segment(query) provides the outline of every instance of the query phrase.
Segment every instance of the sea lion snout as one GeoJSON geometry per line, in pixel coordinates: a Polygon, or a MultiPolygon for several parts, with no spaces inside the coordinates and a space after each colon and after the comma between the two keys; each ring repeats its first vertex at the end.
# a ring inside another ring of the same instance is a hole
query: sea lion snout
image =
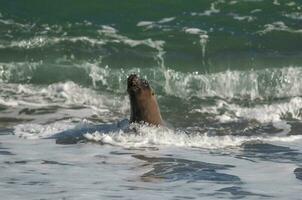
{"type": "Polygon", "coordinates": [[[135,74],[131,74],[128,78],[128,88],[130,88],[137,85],[139,81],[139,77],[135,74]]]}
{"type": "Polygon", "coordinates": [[[139,89],[139,77],[135,74],[131,74],[128,78],[127,90],[129,94],[133,93],[132,94],[136,93],[139,89]]]}
{"type": "Polygon", "coordinates": [[[144,79],[139,78],[136,74],[131,74],[128,78],[128,84],[127,88],[128,92],[135,92],[141,89],[148,88],[150,87],[148,81],[144,79]]]}

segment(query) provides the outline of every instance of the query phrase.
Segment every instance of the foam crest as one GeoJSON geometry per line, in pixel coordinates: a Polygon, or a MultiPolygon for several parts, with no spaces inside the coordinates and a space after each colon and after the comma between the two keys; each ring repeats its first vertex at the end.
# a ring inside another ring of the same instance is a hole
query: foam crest
{"type": "MultiPolygon", "coordinates": [[[[163,50],[163,42],[147,40],[143,43],[157,50],[156,58],[159,66],[158,68],[147,68],[143,69],[137,68],[127,68],[115,69],[108,66],[102,67],[101,61],[92,62],[76,63],[70,70],[83,69],[87,73],[83,75],[91,79],[91,83],[94,88],[102,87],[119,94],[125,93],[125,82],[128,74],[136,73],[149,80],[157,91],[161,91],[166,94],[183,98],[197,97],[201,98],[210,97],[218,97],[226,99],[248,99],[253,100],[257,99],[280,98],[302,96],[302,68],[293,66],[280,68],[270,68],[258,70],[236,71],[232,71],[228,70],[223,72],[207,74],[203,74],[198,72],[190,72],[186,73],[167,68],[165,66],[163,56],[165,52],[163,50]]],[[[38,62],[13,62],[11,63],[0,63],[0,82],[9,83],[11,82],[15,83],[30,82],[38,68],[43,68],[48,63],[38,62]]],[[[67,67],[64,64],[62,68],[67,67]]]]}
{"type": "Polygon", "coordinates": [[[283,129],[288,129],[286,124],[284,125],[280,124],[286,119],[291,119],[302,120],[302,97],[295,97],[286,102],[277,103],[269,104],[265,104],[257,105],[250,107],[245,107],[235,104],[229,103],[225,101],[221,100],[217,101],[214,106],[206,106],[200,109],[195,109],[191,112],[208,113],[214,114],[216,119],[223,123],[228,122],[234,122],[238,121],[242,119],[251,120],[255,120],[262,123],[274,123],[274,126],[283,129]],[[221,113],[222,109],[224,111],[221,113]]]}
{"type": "Polygon", "coordinates": [[[140,27],[144,27],[146,29],[151,29],[157,27],[157,28],[161,28],[162,26],[162,24],[168,23],[175,20],[177,18],[175,17],[167,17],[169,18],[165,18],[158,20],[160,21],[141,21],[137,23],[137,26],[140,27]]]}
{"type": "Polygon", "coordinates": [[[10,26],[14,28],[21,29],[28,29],[33,25],[27,24],[25,24],[19,23],[12,19],[4,19],[2,18],[3,16],[0,17],[1,18],[3,19],[0,19],[0,24],[7,25],[5,26],[10,26]]]}
{"type": "Polygon", "coordinates": [[[284,16],[287,16],[285,17],[293,19],[298,20],[302,20],[302,13],[300,12],[295,12],[291,13],[284,14],[284,16]]]}
{"type": "MultiPolygon", "coordinates": [[[[57,27],[50,26],[46,24],[41,27],[39,32],[37,29],[37,34],[31,38],[20,40],[15,40],[6,42],[0,45],[0,48],[4,49],[9,48],[33,49],[38,48],[42,48],[57,45],[64,43],[81,43],[92,47],[101,46],[107,44],[116,43],[120,43],[126,45],[130,47],[136,47],[142,45],[157,50],[161,49],[165,41],[159,40],[153,40],[150,38],[139,40],[132,39],[121,34],[119,34],[118,30],[110,26],[103,25],[98,29],[94,30],[94,34],[89,36],[85,35],[77,36],[66,36],[66,34],[62,34],[63,30],[62,26],[57,27]],[[51,34],[49,32],[55,32],[51,34]]],[[[174,20],[174,18],[165,18],[157,23],[163,24],[174,20]]],[[[68,32],[72,30],[76,24],[70,24],[70,26],[64,27],[64,30],[68,32]]],[[[84,24],[79,24],[82,26],[87,26],[85,22],[84,24]]]]}
{"type": "Polygon", "coordinates": [[[250,22],[255,20],[256,18],[257,17],[249,16],[242,16],[235,13],[231,13],[233,14],[229,14],[236,20],[241,21],[245,21],[250,22]]]}
{"type": "MultiPolygon", "coordinates": [[[[302,135],[280,136],[233,136],[229,135],[225,136],[210,136],[206,133],[193,133],[189,134],[180,130],[173,130],[162,127],[154,127],[146,125],[132,124],[131,123],[130,128],[135,128],[137,132],[125,132],[122,130],[115,132],[105,133],[97,132],[84,134],[85,138],[91,141],[99,142],[103,144],[108,144],[127,148],[156,147],[166,147],[173,146],[185,148],[198,148],[215,149],[239,147],[246,142],[266,142],[270,143],[279,142],[290,142],[299,141],[302,139],[302,135]]],[[[58,122],[46,125],[34,124],[20,124],[14,127],[14,134],[20,138],[29,139],[38,139],[50,137],[60,132],[74,128],[74,124],[67,122],[58,122]]],[[[75,127],[79,128],[83,127],[89,122],[83,121],[75,127]]]]}
{"type": "Polygon", "coordinates": [[[106,26],[106,28],[103,27],[102,29],[98,30],[98,33],[102,36],[104,37],[105,35],[104,41],[107,43],[111,43],[109,42],[116,43],[122,43],[131,47],[135,47],[141,45],[146,46],[152,48],[156,50],[162,50],[162,46],[163,46],[165,42],[161,40],[153,40],[150,38],[139,40],[132,39],[126,36],[119,34],[117,30],[109,26],[106,26]]]}
{"type": "Polygon", "coordinates": [[[0,45],[0,48],[18,48],[29,49],[40,48],[54,45],[59,44],[63,42],[77,43],[80,42],[85,44],[89,44],[91,46],[103,45],[106,43],[105,42],[99,39],[91,38],[86,36],[72,37],[50,37],[38,36],[30,39],[23,40],[17,41],[13,41],[10,43],[6,45],[0,45]]]}
{"type": "Polygon", "coordinates": [[[180,130],[176,131],[166,128],[151,127],[144,125],[135,125],[137,132],[135,133],[126,133],[122,131],[103,134],[104,133],[97,132],[90,134],[85,134],[85,137],[89,140],[128,148],[148,147],[173,146],[188,148],[200,148],[215,149],[237,147],[247,142],[255,141],[272,142],[290,142],[302,139],[302,135],[294,136],[277,136],[269,137],[253,136],[249,137],[245,136],[208,136],[207,133],[200,133],[188,134],[180,130]]]}
{"type": "Polygon", "coordinates": [[[8,107],[17,107],[19,104],[17,101],[10,99],[0,97],[0,105],[2,105],[8,107]]]}
{"type": "Polygon", "coordinates": [[[278,6],[281,5],[278,0],[274,0],[273,3],[273,4],[278,6]]]}
{"type": "Polygon", "coordinates": [[[13,62],[9,63],[0,63],[0,82],[25,82],[29,81],[32,77],[33,72],[37,69],[37,67],[41,65],[43,63],[41,62],[13,62]]]}
{"type": "Polygon", "coordinates": [[[245,98],[253,100],[256,99],[263,99],[273,97],[278,98],[293,97],[302,95],[302,79],[300,78],[302,75],[302,69],[298,67],[285,67],[287,68],[241,71],[228,71],[210,74],[188,73],[185,74],[180,72],[168,69],[164,72],[166,78],[164,87],[167,94],[177,96],[181,98],[185,98],[193,96],[200,97],[200,98],[217,96],[218,97],[230,99],[235,98],[245,98]]]}
{"type": "Polygon", "coordinates": [[[302,69],[299,67],[287,67],[275,69],[252,70],[246,71],[230,71],[208,74],[201,74],[197,72],[189,73],[185,73],[173,70],[165,67],[162,59],[162,54],[158,54],[158,62],[163,64],[160,68],[150,69],[138,69],[138,68],[114,70],[107,66],[105,67],[100,67],[92,63],[86,63],[85,66],[88,70],[94,87],[100,84],[115,92],[124,93],[125,89],[124,84],[128,74],[137,73],[151,81],[153,81],[152,77],[160,77],[153,86],[157,91],[161,86],[164,90],[162,91],[166,94],[183,98],[197,97],[201,98],[210,97],[218,97],[226,99],[248,99],[252,100],[259,99],[294,97],[302,95],[302,69]]]}
{"type": "Polygon", "coordinates": [[[37,107],[46,106],[57,106],[64,107],[83,106],[88,107],[97,112],[103,113],[108,112],[114,110],[125,113],[128,112],[128,99],[124,96],[120,97],[124,101],[114,96],[102,94],[99,94],[95,91],[88,88],[84,88],[78,85],[73,82],[69,81],[70,82],[52,84],[46,87],[40,87],[31,85],[23,84],[5,84],[1,86],[2,93],[5,97],[5,94],[9,94],[9,98],[0,97],[0,104],[11,107],[16,107],[21,105],[37,107]]]}
{"type": "Polygon", "coordinates": [[[216,5],[220,3],[222,3],[225,1],[218,1],[211,3],[210,8],[210,9],[203,11],[205,12],[197,13],[191,13],[192,16],[210,16],[214,14],[216,14],[220,12],[220,10],[216,8],[216,5]]]}
{"type": "Polygon", "coordinates": [[[152,28],[155,24],[155,22],[151,21],[141,21],[137,23],[137,26],[140,27],[147,27],[148,29],[152,28]]]}
{"type": "Polygon", "coordinates": [[[258,105],[252,108],[244,108],[234,105],[230,105],[230,109],[234,112],[236,117],[239,118],[251,119],[255,119],[263,123],[274,122],[280,121],[284,118],[289,117],[295,119],[301,120],[302,118],[302,98],[298,97],[294,97],[296,98],[292,98],[289,102],[280,103],[276,103],[268,105],[258,105]]]}
{"type": "Polygon", "coordinates": [[[260,33],[258,34],[263,35],[270,32],[275,31],[283,31],[293,33],[302,33],[302,29],[295,29],[288,27],[285,23],[281,21],[276,21],[278,22],[273,22],[272,24],[268,24],[264,25],[264,30],[259,31],[256,33],[260,33]]]}

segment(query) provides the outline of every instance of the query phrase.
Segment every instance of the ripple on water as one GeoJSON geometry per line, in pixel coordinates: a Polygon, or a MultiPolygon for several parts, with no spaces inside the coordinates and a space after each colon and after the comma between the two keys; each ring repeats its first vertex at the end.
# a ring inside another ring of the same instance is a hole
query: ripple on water
{"type": "Polygon", "coordinates": [[[302,168],[296,168],[294,171],[294,173],[297,179],[302,180],[302,168]]]}
{"type": "Polygon", "coordinates": [[[235,197],[239,199],[244,198],[250,196],[267,197],[272,197],[272,196],[250,192],[244,190],[240,187],[236,186],[231,186],[233,187],[229,187],[223,188],[217,191],[219,195],[219,193],[230,193],[233,197],[233,198],[235,197]]]}
{"type": "Polygon", "coordinates": [[[222,165],[190,160],[173,158],[165,157],[147,157],[143,155],[133,155],[134,158],[145,161],[152,166],[152,170],[149,171],[143,174],[141,177],[143,181],[150,181],[158,179],[158,180],[173,181],[177,181],[184,180],[188,182],[203,181],[213,181],[217,183],[232,183],[236,184],[240,183],[240,178],[234,175],[232,175],[225,173],[221,173],[217,170],[227,170],[235,166],[230,165],[222,165]]]}

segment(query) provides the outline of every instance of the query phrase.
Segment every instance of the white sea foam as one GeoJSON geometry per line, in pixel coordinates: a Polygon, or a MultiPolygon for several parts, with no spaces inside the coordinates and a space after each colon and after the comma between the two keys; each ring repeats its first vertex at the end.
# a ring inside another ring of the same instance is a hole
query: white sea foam
{"type": "MultiPolygon", "coordinates": [[[[156,80],[155,88],[162,87],[164,93],[182,98],[189,98],[193,96],[201,98],[208,97],[219,97],[229,99],[235,98],[238,99],[249,99],[253,100],[257,99],[293,97],[302,95],[302,71],[301,67],[296,67],[292,66],[281,68],[271,68],[258,70],[236,71],[226,71],[217,73],[203,74],[197,72],[185,73],[173,70],[165,67],[163,56],[165,53],[163,49],[164,43],[160,41],[146,40],[141,42],[157,51],[155,58],[158,62],[160,69],[156,68],[146,69],[133,68],[127,69],[113,69],[108,66],[102,67],[101,61],[91,63],[87,62],[83,63],[75,63],[73,67],[81,68],[85,70],[88,77],[90,77],[92,85],[96,88],[101,85],[101,86],[120,94],[125,92],[125,82],[127,74],[134,73],[140,74],[151,81],[154,76],[161,78],[156,80]]],[[[40,67],[45,65],[41,62],[26,62],[14,63],[0,63],[0,82],[25,82],[30,81],[35,71],[40,67]]]]}
{"type": "Polygon", "coordinates": [[[262,9],[255,9],[251,11],[249,12],[251,13],[255,13],[262,12],[262,9]]]}
{"type": "Polygon", "coordinates": [[[111,43],[109,42],[118,43],[122,43],[130,46],[131,47],[135,47],[141,45],[156,49],[156,50],[160,50],[158,49],[163,47],[162,46],[165,42],[161,40],[153,40],[150,38],[149,38],[142,40],[137,40],[129,38],[118,33],[117,29],[113,32],[103,28],[103,29],[98,30],[99,34],[106,37],[102,40],[106,43],[111,43]]]}
{"type": "Polygon", "coordinates": [[[137,26],[140,26],[138,27],[143,26],[150,26],[154,24],[154,22],[152,21],[141,21],[137,23],[137,26]]]}
{"type": "Polygon", "coordinates": [[[302,20],[302,13],[300,12],[295,12],[291,13],[287,13],[283,15],[287,17],[289,18],[298,20],[302,20]]]}
{"type": "MultiPolygon", "coordinates": [[[[178,130],[175,131],[164,127],[152,127],[145,125],[131,124],[130,127],[136,129],[136,132],[125,132],[122,130],[115,132],[105,133],[97,132],[84,134],[84,137],[89,140],[117,146],[121,146],[127,148],[152,147],[156,147],[173,146],[187,148],[198,148],[215,149],[235,147],[239,147],[246,142],[261,141],[270,143],[275,142],[290,142],[299,141],[302,139],[302,135],[280,136],[234,136],[230,135],[226,136],[210,136],[206,133],[196,133],[188,134],[182,131],[178,130]]],[[[14,127],[14,134],[25,139],[37,139],[49,137],[57,133],[74,128],[74,124],[67,122],[57,122],[55,123],[46,125],[34,124],[20,124],[14,127]]],[[[77,125],[78,129],[88,123],[88,122],[84,121],[77,125]]]]}
{"type": "Polygon", "coordinates": [[[103,25],[102,27],[102,31],[110,34],[111,33],[117,33],[118,31],[114,28],[110,26],[106,25],[103,25]]]}
{"type": "Polygon", "coordinates": [[[21,105],[26,106],[37,107],[58,106],[62,107],[79,106],[84,106],[89,108],[98,113],[109,113],[113,111],[116,111],[128,113],[128,109],[125,109],[124,103],[128,105],[128,100],[123,97],[124,101],[122,102],[119,98],[112,96],[103,94],[99,94],[95,91],[88,88],[84,88],[78,85],[73,82],[69,81],[70,82],[52,84],[46,87],[35,86],[28,84],[3,84],[1,88],[2,93],[5,97],[5,93],[10,94],[9,98],[0,97],[0,104],[11,107],[16,107],[21,105]]]}
{"type": "MultiPolygon", "coordinates": [[[[113,70],[109,68],[102,68],[93,64],[87,65],[88,70],[95,86],[98,81],[109,88],[121,93],[125,91],[124,82],[127,74],[134,72],[140,74],[156,74],[157,77],[163,77],[163,79],[157,81],[158,85],[154,85],[154,87],[160,86],[164,88],[164,93],[182,98],[188,98],[193,96],[202,98],[207,97],[218,97],[230,99],[234,98],[255,100],[256,99],[264,99],[272,97],[279,98],[301,96],[302,94],[302,69],[299,67],[286,67],[278,69],[248,70],[250,71],[230,71],[208,74],[201,74],[197,72],[191,73],[185,73],[166,68],[164,66],[163,59],[160,48],[162,48],[160,42],[157,47],[153,47],[159,49],[158,60],[161,70],[151,71],[154,69],[147,69],[143,71],[135,68],[127,70],[113,70]],[[111,88],[113,84],[112,79],[115,83],[119,82],[118,88],[111,88]]],[[[151,41],[151,44],[156,44],[151,41]]]]}
{"type": "Polygon", "coordinates": [[[274,5],[278,5],[279,7],[280,4],[278,0],[274,0],[273,3],[274,5]]]}
{"type": "Polygon", "coordinates": [[[245,21],[250,22],[255,20],[256,18],[252,16],[243,16],[233,13],[230,15],[233,16],[234,19],[240,21],[245,21]]]}
{"type": "Polygon", "coordinates": [[[175,20],[177,18],[173,17],[168,17],[170,18],[164,18],[158,21],[158,23],[162,23],[160,24],[164,23],[167,23],[175,20]]]}
{"type": "Polygon", "coordinates": [[[185,28],[183,29],[185,33],[192,34],[199,34],[197,35],[201,34],[205,34],[208,32],[203,30],[202,30],[198,28],[185,28]]]}
{"type": "Polygon", "coordinates": [[[220,10],[216,8],[216,5],[221,2],[218,1],[216,2],[211,3],[210,8],[210,9],[203,11],[205,12],[197,13],[191,13],[192,16],[197,16],[195,15],[200,16],[210,16],[214,14],[216,14],[220,12],[220,10]]]}
{"type": "Polygon", "coordinates": [[[106,134],[98,132],[86,134],[85,137],[89,140],[114,145],[126,147],[128,148],[131,147],[138,148],[136,147],[173,146],[189,148],[191,147],[196,148],[204,148],[213,149],[222,148],[237,147],[241,145],[246,142],[254,141],[275,142],[290,142],[302,139],[302,135],[294,136],[269,136],[265,137],[259,136],[253,136],[249,137],[245,136],[208,136],[207,133],[189,134],[185,133],[181,131],[175,131],[165,128],[161,128],[151,127],[143,125],[134,125],[138,133],[126,133],[122,131],[116,132],[106,133],[106,134]]]}
{"type": "Polygon", "coordinates": [[[296,2],[292,1],[285,4],[288,5],[286,6],[292,7],[296,5],[296,2]]]}
{"type": "Polygon", "coordinates": [[[288,97],[293,97],[302,95],[302,79],[300,78],[302,75],[302,70],[298,67],[285,67],[287,68],[276,69],[272,69],[241,71],[228,71],[210,74],[190,73],[185,74],[174,70],[168,69],[164,71],[166,80],[164,87],[167,94],[173,95],[182,98],[186,98],[191,96],[202,97],[200,98],[216,96],[224,98],[238,98],[261,99],[269,97],[275,97],[279,98],[288,97]]]}
{"type": "MultiPolygon", "coordinates": [[[[135,47],[141,45],[147,46],[148,47],[157,49],[158,44],[162,45],[165,42],[160,40],[156,41],[149,38],[142,40],[137,40],[129,38],[118,33],[118,30],[110,26],[103,25],[97,32],[99,33],[100,37],[78,36],[66,36],[62,35],[58,36],[44,36],[44,34],[27,39],[20,40],[16,40],[9,42],[0,45],[0,48],[4,49],[5,48],[23,48],[27,49],[40,48],[59,44],[63,42],[67,42],[74,43],[80,42],[92,46],[101,46],[109,43],[122,43],[131,47],[135,47]]],[[[173,20],[173,18],[167,18],[160,22],[162,23],[166,23],[173,20]]]]}
{"type": "MultiPolygon", "coordinates": [[[[241,119],[253,120],[257,120],[259,122],[264,123],[268,123],[273,122],[277,127],[281,121],[282,123],[284,118],[289,118],[289,117],[293,119],[302,120],[302,97],[295,97],[286,102],[269,104],[258,105],[251,107],[244,107],[239,105],[226,102],[227,101],[220,100],[216,102],[216,105],[212,106],[206,106],[199,109],[195,109],[191,112],[210,113],[216,115],[216,119],[223,123],[226,122],[235,122],[241,119]],[[220,113],[220,110],[224,110],[223,114],[220,113]]],[[[284,129],[284,127],[281,128],[284,129]]]]}
{"type": "Polygon", "coordinates": [[[150,29],[155,27],[160,28],[164,25],[162,24],[168,23],[175,20],[177,18],[175,17],[167,17],[169,18],[164,18],[157,21],[141,21],[137,23],[137,26],[140,27],[144,27],[146,29],[150,29]]]}
{"type": "Polygon", "coordinates": [[[0,63],[0,82],[20,81],[27,81],[31,79],[32,74],[37,68],[39,66],[43,63],[41,62],[12,62],[10,63],[0,63]]]}
{"type": "Polygon", "coordinates": [[[285,23],[281,21],[278,21],[271,24],[268,24],[264,25],[264,30],[259,31],[256,33],[259,33],[261,35],[274,31],[281,31],[293,33],[302,33],[302,29],[295,29],[288,27],[285,23]]]}
{"type": "Polygon", "coordinates": [[[4,98],[0,97],[0,105],[3,105],[9,107],[16,107],[20,104],[15,100],[9,99],[8,98],[4,98]]]}
{"type": "Polygon", "coordinates": [[[32,26],[29,24],[24,24],[18,23],[11,19],[0,19],[0,23],[5,25],[14,26],[16,27],[14,28],[28,28],[32,26]]]}
{"type": "Polygon", "coordinates": [[[5,45],[1,45],[0,48],[24,48],[26,49],[39,48],[58,44],[62,42],[69,42],[74,43],[78,42],[87,43],[92,46],[101,45],[105,44],[105,42],[101,40],[87,37],[86,36],[74,37],[51,37],[37,36],[30,39],[23,40],[17,41],[13,41],[10,43],[5,45]]]}
{"type": "Polygon", "coordinates": [[[298,97],[294,97],[296,98],[292,98],[289,102],[281,103],[276,103],[269,105],[259,105],[252,108],[244,108],[234,105],[230,105],[231,109],[235,112],[236,117],[243,117],[247,119],[255,119],[263,123],[281,121],[285,116],[289,115],[294,119],[296,119],[301,120],[302,118],[302,98],[298,97]]]}

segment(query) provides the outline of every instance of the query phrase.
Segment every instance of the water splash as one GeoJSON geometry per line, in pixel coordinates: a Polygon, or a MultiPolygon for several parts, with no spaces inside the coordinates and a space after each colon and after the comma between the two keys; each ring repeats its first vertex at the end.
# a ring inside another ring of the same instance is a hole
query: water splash
{"type": "MultiPolygon", "coordinates": [[[[274,69],[269,68],[260,70],[236,71],[230,71],[208,74],[202,74],[197,72],[187,73],[182,72],[167,68],[165,65],[163,57],[165,53],[161,42],[154,47],[159,49],[156,57],[159,67],[157,68],[147,68],[143,69],[137,68],[114,69],[107,66],[102,67],[101,61],[91,62],[75,63],[72,68],[68,68],[69,71],[82,69],[84,73],[80,73],[82,77],[91,80],[91,84],[96,90],[100,87],[118,94],[125,94],[125,81],[128,74],[136,73],[146,78],[151,81],[153,88],[166,94],[186,99],[192,97],[204,98],[207,97],[218,97],[228,99],[248,99],[252,100],[261,99],[282,98],[302,96],[302,81],[300,77],[302,76],[302,68],[293,66],[274,69]]],[[[40,74],[35,74],[38,69],[47,66],[47,63],[39,62],[25,62],[16,63],[0,63],[0,81],[4,83],[30,83],[33,77],[40,74]]],[[[65,82],[64,76],[60,81],[65,82]]],[[[66,67],[64,64],[62,68],[66,67]]]]}
{"type": "Polygon", "coordinates": [[[186,28],[185,27],[184,32],[188,34],[199,35],[199,39],[200,38],[199,42],[202,48],[202,58],[203,64],[205,64],[205,60],[206,46],[207,42],[208,44],[209,37],[207,33],[208,32],[197,28],[186,28]]]}
{"type": "Polygon", "coordinates": [[[123,131],[107,133],[105,134],[98,132],[86,134],[85,137],[89,140],[113,145],[120,146],[127,148],[150,147],[174,146],[188,148],[198,148],[217,149],[235,147],[239,147],[243,144],[247,142],[255,141],[272,142],[290,142],[302,139],[302,135],[296,136],[253,136],[249,137],[245,136],[210,136],[206,133],[188,134],[180,130],[173,131],[173,130],[165,128],[160,128],[143,125],[131,124],[136,128],[136,133],[123,132],[123,131]]]}
{"type": "Polygon", "coordinates": [[[293,97],[302,95],[301,79],[299,78],[302,74],[302,69],[298,67],[285,67],[287,68],[243,71],[225,71],[225,72],[209,74],[191,73],[186,74],[169,69],[166,71],[165,90],[166,93],[172,95],[182,98],[186,98],[193,96],[202,98],[207,97],[218,97],[230,99],[234,98],[255,100],[256,99],[276,98],[293,97]]]}
{"type": "MultiPolygon", "coordinates": [[[[235,122],[239,121],[243,119],[248,120],[255,120],[259,122],[264,124],[269,123],[275,123],[277,127],[279,122],[284,122],[285,119],[298,120],[302,120],[302,97],[294,97],[286,101],[278,103],[266,104],[257,104],[253,106],[245,106],[227,102],[228,101],[220,100],[216,101],[215,105],[211,106],[204,106],[199,109],[195,109],[190,112],[195,113],[210,113],[216,116],[215,118],[219,120],[222,123],[231,122],[235,122]]],[[[282,127],[283,130],[287,128],[282,127]]]]}

